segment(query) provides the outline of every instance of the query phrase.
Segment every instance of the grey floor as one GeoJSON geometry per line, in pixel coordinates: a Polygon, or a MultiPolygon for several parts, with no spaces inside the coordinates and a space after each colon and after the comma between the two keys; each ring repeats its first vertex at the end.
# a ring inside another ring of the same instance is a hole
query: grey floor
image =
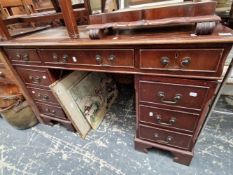
{"type": "MultiPolygon", "coordinates": [[[[214,114],[212,115],[200,137],[195,149],[195,156],[189,167],[182,165],[173,162],[169,153],[153,150],[146,154],[135,151],[133,142],[135,129],[135,119],[134,98],[130,90],[126,90],[118,99],[106,116],[103,122],[97,131],[92,131],[84,141],[77,135],[67,131],[63,128],[59,126],[52,127],[39,124],[35,127],[27,130],[21,131],[16,130],[7,124],[4,120],[0,118],[0,175],[96,175],[151,175],[174,175],[178,174],[187,175],[212,175],[210,174],[228,175],[233,174],[233,115],[214,114]]],[[[217,110],[233,110],[232,107],[226,104],[224,98],[221,98],[217,106],[217,110]]]]}

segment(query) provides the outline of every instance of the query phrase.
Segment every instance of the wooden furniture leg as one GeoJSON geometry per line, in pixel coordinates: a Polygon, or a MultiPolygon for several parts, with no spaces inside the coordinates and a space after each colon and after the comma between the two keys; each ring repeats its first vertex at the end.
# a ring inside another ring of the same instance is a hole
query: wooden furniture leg
{"type": "Polygon", "coordinates": [[[73,39],[75,38],[79,38],[79,34],[75,18],[74,13],[72,8],[72,4],[71,0],[60,0],[59,3],[60,1],[60,6],[63,13],[63,17],[66,25],[69,36],[73,39]]]}
{"type": "Polygon", "coordinates": [[[174,152],[172,153],[174,157],[173,160],[178,163],[186,165],[190,165],[191,162],[193,157],[193,154],[184,154],[176,152],[174,152]]]}
{"type": "Polygon", "coordinates": [[[173,161],[184,165],[190,165],[191,162],[193,157],[193,150],[192,152],[186,151],[181,150],[165,146],[160,144],[152,143],[136,138],[135,139],[135,150],[146,153],[148,153],[148,150],[152,148],[157,148],[162,150],[164,149],[170,152],[173,156],[173,161]]]}
{"type": "Polygon", "coordinates": [[[0,36],[2,40],[10,40],[11,38],[10,34],[8,30],[1,17],[0,18],[0,36]]]}

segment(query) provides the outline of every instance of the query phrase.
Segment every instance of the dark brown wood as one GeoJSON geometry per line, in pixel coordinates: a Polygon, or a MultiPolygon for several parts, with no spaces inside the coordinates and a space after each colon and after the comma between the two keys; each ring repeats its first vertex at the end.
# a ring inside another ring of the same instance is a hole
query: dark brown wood
{"type": "Polygon", "coordinates": [[[31,95],[32,98],[37,101],[44,102],[50,104],[60,105],[59,104],[58,102],[50,90],[36,88],[28,87],[28,90],[31,95]]]}
{"type": "Polygon", "coordinates": [[[58,0],[51,0],[53,6],[56,12],[61,12],[61,8],[60,8],[58,0]]]}
{"type": "Polygon", "coordinates": [[[10,40],[11,38],[10,34],[1,17],[0,18],[0,40],[10,40]]]}
{"type": "Polygon", "coordinates": [[[144,77],[140,77],[138,84],[139,88],[139,102],[146,103],[151,105],[155,105],[167,107],[178,109],[183,109],[197,111],[201,111],[206,104],[210,99],[208,99],[208,93],[212,93],[216,87],[217,83],[215,82],[209,82],[198,80],[199,81],[192,80],[194,81],[188,80],[163,78],[163,79],[156,77],[152,82],[148,76],[144,77]]]}
{"type": "Polygon", "coordinates": [[[214,15],[215,13],[216,2],[212,1],[208,1],[210,2],[198,2],[186,3],[182,3],[179,5],[168,6],[164,7],[160,7],[149,9],[144,9],[125,11],[116,12],[108,13],[93,15],[90,16],[90,24],[102,24],[116,22],[114,23],[121,22],[128,22],[146,20],[152,20],[169,18],[182,17],[186,17],[205,16],[214,15]],[[96,18],[101,18],[101,20],[96,20],[96,18]]]}
{"type": "Polygon", "coordinates": [[[161,129],[143,125],[140,125],[138,126],[139,132],[138,138],[143,140],[147,140],[147,141],[159,143],[165,145],[169,145],[175,147],[181,148],[182,149],[189,150],[191,145],[191,141],[192,135],[183,134],[183,133],[174,132],[174,131],[172,132],[168,130],[161,129]]]}
{"type": "Polygon", "coordinates": [[[139,117],[140,123],[145,124],[152,126],[156,126],[161,128],[165,128],[172,129],[177,131],[181,131],[189,133],[195,132],[194,131],[197,125],[197,123],[199,119],[199,114],[197,113],[193,113],[182,111],[175,110],[171,110],[166,108],[153,107],[146,105],[139,105],[139,117]]]}
{"type": "Polygon", "coordinates": [[[30,64],[41,63],[41,61],[36,51],[36,49],[7,49],[5,50],[8,55],[10,60],[11,60],[12,64],[23,63],[30,64]]]}
{"type": "Polygon", "coordinates": [[[183,74],[184,72],[187,74],[208,73],[209,77],[210,75],[217,76],[221,76],[222,70],[219,71],[219,69],[225,60],[223,62],[219,62],[219,58],[221,58],[223,54],[224,49],[218,48],[220,49],[206,49],[186,49],[182,50],[174,49],[144,49],[140,50],[140,61],[139,63],[140,69],[147,71],[159,72],[164,71],[168,74],[173,74],[174,72],[183,74]]]}
{"type": "Polygon", "coordinates": [[[15,68],[18,73],[23,80],[27,85],[34,85],[38,87],[47,87],[53,82],[50,77],[48,71],[45,69],[28,69],[20,67],[17,67],[15,68]]]}
{"type": "Polygon", "coordinates": [[[79,34],[75,18],[74,13],[72,7],[72,5],[71,0],[60,0],[59,3],[60,1],[60,5],[62,12],[63,16],[67,29],[69,36],[74,39],[75,38],[79,38],[79,34]]]}
{"type": "Polygon", "coordinates": [[[90,0],[84,0],[84,6],[87,11],[88,11],[88,15],[91,15],[92,14],[92,10],[90,2],[90,0]]]}
{"type": "Polygon", "coordinates": [[[58,118],[62,119],[67,120],[67,118],[62,108],[61,107],[53,106],[55,105],[45,104],[40,102],[36,102],[37,105],[39,110],[40,110],[41,114],[42,114],[53,117],[54,118],[58,118]]]}
{"type": "Polygon", "coordinates": [[[12,69],[21,81],[21,85],[31,101],[34,108],[37,109],[37,114],[47,123],[60,123],[72,128],[71,122],[67,119],[61,117],[62,110],[58,103],[42,100],[29,94],[30,91],[35,90],[41,94],[46,94],[50,92],[48,86],[60,77],[60,70],[78,70],[114,73],[131,74],[135,76],[136,106],[136,126],[135,149],[146,152],[151,148],[156,148],[169,151],[174,155],[174,161],[187,165],[191,162],[193,155],[193,150],[201,130],[206,120],[206,115],[208,111],[217,90],[218,80],[222,79],[221,75],[223,68],[224,62],[231,48],[233,41],[233,32],[229,29],[219,24],[211,35],[207,36],[197,36],[188,29],[173,28],[173,30],[161,30],[131,31],[119,33],[109,36],[102,40],[90,40],[87,34],[85,28],[80,28],[80,38],[76,40],[70,39],[66,32],[66,28],[60,28],[52,29],[0,43],[0,46],[6,50],[9,57],[6,58],[12,69]],[[18,52],[22,54],[26,51],[29,55],[29,61],[15,60],[16,53],[18,52]],[[168,57],[171,61],[168,65],[166,60],[161,57],[168,57]],[[51,114],[54,109],[58,111],[55,115],[51,114]],[[45,74],[46,80],[39,81],[45,74]],[[225,36],[220,36],[222,32],[225,36]],[[28,79],[31,74],[32,78],[28,79]],[[29,62],[33,60],[37,62],[29,62]],[[156,118],[152,118],[154,114],[156,118]]]}
{"type": "Polygon", "coordinates": [[[44,63],[51,65],[57,64],[60,65],[83,65],[106,67],[114,67],[133,68],[134,66],[134,51],[131,49],[79,49],[70,50],[72,49],[65,50],[64,48],[64,50],[58,49],[60,50],[46,49],[45,50],[41,49],[40,48],[39,53],[44,63]]]}
{"type": "Polygon", "coordinates": [[[217,22],[221,21],[220,17],[214,15],[215,10],[216,6],[216,2],[212,1],[213,2],[200,2],[186,3],[178,5],[145,9],[136,10],[132,10],[109,13],[104,13],[96,15],[91,15],[90,20],[91,26],[89,26],[90,32],[90,39],[100,39],[103,35],[103,30],[111,28],[114,29],[129,29],[155,27],[174,25],[189,24],[196,23],[196,34],[201,35],[207,35],[212,33],[216,25],[216,21],[217,22]]]}
{"type": "Polygon", "coordinates": [[[147,153],[149,149],[155,147],[159,149],[168,151],[172,153],[174,157],[173,158],[174,161],[178,163],[186,165],[190,165],[191,162],[193,157],[193,151],[187,151],[179,149],[164,145],[156,143],[153,143],[148,141],[142,140],[135,138],[135,149],[142,152],[147,153]]]}

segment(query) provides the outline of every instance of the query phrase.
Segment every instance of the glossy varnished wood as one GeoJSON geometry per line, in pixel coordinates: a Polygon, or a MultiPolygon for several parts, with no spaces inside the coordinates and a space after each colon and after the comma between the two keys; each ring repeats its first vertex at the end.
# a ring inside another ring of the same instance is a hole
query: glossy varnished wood
{"type": "Polygon", "coordinates": [[[108,67],[120,67],[133,68],[134,66],[134,50],[132,49],[78,49],[72,49],[74,50],[68,49],[40,49],[39,52],[41,58],[45,64],[55,65],[59,66],[60,65],[76,65],[87,66],[108,67]]]}
{"type": "Polygon", "coordinates": [[[168,128],[174,130],[181,131],[185,131],[189,133],[195,132],[194,131],[197,125],[199,118],[199,114],[197,113],[192,113],[183,111],[167,109],[168,108],[161,108],[152,106],[144,105],[139,105],[139,119],[140,123],[147,124],[147,125],[159,127],[164,128],[168,128]]]}
{"type": "Polygon", "coordinates": [[[36,88],[28,87],[28,91],[30,92],[32,98],[37,101],[44,102],[49,104],[53,104],[57,105],[55,104],[59,105],[58,101],[56,99],[50,90],[36,88]]]}
{"type": "Polygon", "coordinates": [[[137,46],[141,45],[145,46],[150,45],[157,45],[162,46],[168,44],[170,45],[175,44],[175,45],[180,44],[182,45],[187,44],[197,43],[209,44],[213,43],[217,44],[224,43],[231,43],[233,38],[233,32],[228,28],[219,24],[211,36],[196,36],[193,32],[189,27],[175,28],[169,28],[158,30],[149,30],[145,33],[144,31],[138,30],[131,30],[110,36],[108,36],[103,39],[94,41],[89,39],[88,32],[85,26],[79,27],[79,35],[80,39],[76,40],[70,39],[65,27],[54,28],[34,33],[30,35],[24,36],[14,39],[0,43],[1,46],[10,46],[19,47],[23,45],[28,47],[39,46],[43,46],[48,47],[55,46],[59,48],[66,46],[71,47],[89,47],[87,46],[96,47],[108,47],[119,46],[123,45],[124,47],[129,46],[137,46]]]}
{"type": "Polygon", "coordinates": [[[53,117],[54,118],[61,118],[59,119],[67,120],[67,118],[62,108],[54,105],[41,103],[42,102],[36,102],[36,103],[38,107],[38,108],[42,114],[53,117]]]}
{"type": "Polygon", "coordinates": [[[201,111],[204,106],[205,106],[206,102],[210,100],[209,98],[209,94],[212,94],[218,83],[214,82],[196,80],[174,79],[164,78],[162,79],[158,77],[151,78],[152,80],[148,80],[146,76],[140,78],[139,82],[139,102],[153,105],[154,104],[156,105],[182,109],[198,111],[201,111]]]}
{"type": "Polygon", "coordinates": [[[38,117],[47,124],[60,123],[64,125],[68,128],[72,128],[71,122],[63,115],[59,104],[34,98],[32,94],[28,92],[32,90],[39,90],[41,94],[49,92],[49,84],[58,79],[60,74],[54,70],[79,70],[129,74],[135,75],[136,102],[137,116],[136,126],[135,149],[146,152],[151,148],[157,148],[169,151],[174,155],[174,161],[187,165],[192,161],[194,147],[201,130],[206,119],[206,115],[217,90],[217,81],[222,79],[221,75],[224,62],[231,48],[233,41],[232,31],[220,25],[215,30],[213,34],[209,36],[197,36],[193,34],[189,28],[176,29],[172,28],[166,30],[147,30],[147,32],[136,30],[131,30],[120,33],[115,33],[111,36],[108,36],[100,41],[91,41],[88,37],[87,30],[83,27],[79,28],[79,39],[70,39],[68,34],[64,28],[56,28],[43,31],[1,43],[0,46],[6,50],[7,58],[7,62],[14,71],[21,84],[35,110],[38,117]],[[13,61],[9,55],[16,52],[27,51],[35,53],[32,57],[41,60],[35,63],[20,61],[13,61]],[[170,62],[166,66],[166,59],[164,63],[161,57],[169,57],[170,62]],[[38,82],[36,76],[42,77],[45,75],[47,79],[38,82]],[[181,98],[175,98],[177,94],[181,94],[181,98]],[[98,62],[100,55],[102,62],[98,62]],[[8,54],[8,50],[13,51],[8,54]],[[190,58],[183,62],[185,58],[190,58]],[[34,77],[28,79],[30,75],[34,77]],[[163,97],[160,92],[163,92],[163,97]]]}
{"type": "Polygon", "coordinates": [[[214,49],[209,48],[207,49],[203,48],[201,49],[148,49],[144,49],[140,50],[140,69],[147,70],[153,70],[153,72],[160,72],[164,71],[167,74],[179,73],[184,74],[192,74],[197,75],[195,74],[200,73],[216,76],[221,76],[221,72],[219,69],[225,60],[221,59],[223,54],[224,48],[214,49]]]}
{"type": "Polygon", "coordinates": [[[150,141],[166,145],[168,145],[181,148],[182,149],[189,150],[191,144],[191,140],[192,136],[190,135],[180,133],[176,132],[172,132],[167,130],[157,128],[143,125],[139,125],[139,138],[141,139],[150,141]]]}
{"type": "Polygon", "coordinates": [[[12,62],[12,64],[32,64],[41,63],[41,61],[37,53],[36,49],[6,49],[7,55],[8,53],[9,58],[12,62]]]}

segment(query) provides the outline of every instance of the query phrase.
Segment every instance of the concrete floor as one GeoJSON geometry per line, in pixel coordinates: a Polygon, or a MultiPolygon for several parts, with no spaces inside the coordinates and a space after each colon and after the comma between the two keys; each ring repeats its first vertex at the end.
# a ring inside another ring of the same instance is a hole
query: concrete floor
{"type": "MultiPolygon", "coordinates": [[[[232,174],[233,168],[233,115],[213,114],[201,135],[195,148],[195,156],[190,166],[181,165],[173,162],[169,153],[164,152],[157,150],[153,150],[146,154],[135,151],[133,142],[135,130],[135,112],[132,92],[126,90],[118,99],[106,116],[103,122],[97,131],[92,131],[84,141],[77,135],[67,131],[63,128],[59,126],[52,127],[39,124],[35,127],[27,130],[21,131],[16,130],[7,124],[4,120],[0,118],[0,175],[125,175],[151,175],[174,175],[178,174],[187,175],[200,175],[227,175],[232,174]]],[[[223,98],[221,98],[217,107],[218,110],[232,110],[232,106],[227,106],[223,98]]]]}

